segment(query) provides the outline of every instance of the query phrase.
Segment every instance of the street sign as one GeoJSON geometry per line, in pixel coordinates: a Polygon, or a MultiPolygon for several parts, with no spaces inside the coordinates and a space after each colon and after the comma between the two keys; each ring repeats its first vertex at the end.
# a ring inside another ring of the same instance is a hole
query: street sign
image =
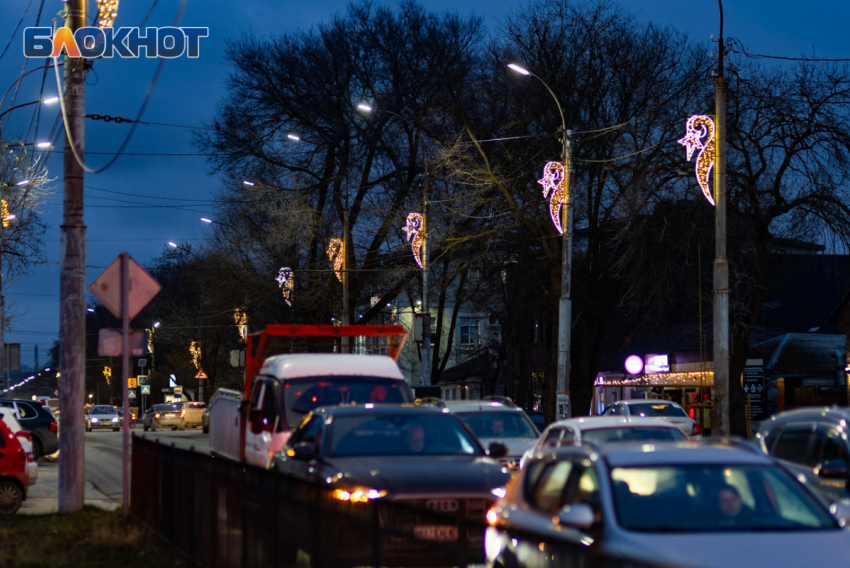
{"type": "MultiPolygon", "coordinates": [[[[121,257],[119,256],[101,273],[89,287],[89,291],[117,318],[122,319],[121,306],[121,257]]],[[[134,318],[141,310],[159,291],[161,287],[129,254],[129,319],[134,318]]]]}
{"type": "Polygon", "coordinates": [[[136,398],[136,393],[135,389],[130,389],[128,392],[129,399],[130,398],[136,398]]]}
{"type": "Polygon", "coordinates": [[[755,360],[748,360],[743,372],[743,387],[745,394],[745,402],[749,402],[749,416],[751,421],[759,421],[767,419],[766,410],[767,391],[765,383],[764,369],[759,359],[757,365],[755,360]]]}
{"type": "Polygon", "coordinates": [[[200,369],[195,378],[200,380],[205,379],[209,378],[208,377],[204,372],[203,369],[200,369]]]}
{"type": "Polygon", "coordinates": [[[144,395],[149,395],[150,393],[150,385],[141,385],[141,394],[144,395]]]}
{"type": "MultiPolygon", "coordinates": [[[[122,334],[120,329],[110,329],[104,328],[99,330],[98,345],[98,354],[103,357],[118,357],[122,356],[122,334]]],[[[147,352],[148,332],[144,330],[135,330],[130,333],[129,341],[130,355],[135,356],[143,355],[147,352]]]]}
{"type": "Polygon", "coordinates": [[[148,379],[148,375],[140,375],[136,378],[138,379],[138,384],[141,385],[146,384],[148,379]]]}
{"type": "Polygon", "coordinates": [[[174,387],[173,390],[173,394],[178,395],[182,395],[183,391],[183,387],[174,387]]]}
{"type": "Polygon", "coordinates": [[[146,365],[146,359],[139,359],[138,362],[138,366],[142,367],[143,369],[146,365]]]}
{"type": "Polygon", "coordinates": [[[137,379],[135,378],[128,378],[128,388],[131,389],[135,389],[137,386],[137,379]]]}

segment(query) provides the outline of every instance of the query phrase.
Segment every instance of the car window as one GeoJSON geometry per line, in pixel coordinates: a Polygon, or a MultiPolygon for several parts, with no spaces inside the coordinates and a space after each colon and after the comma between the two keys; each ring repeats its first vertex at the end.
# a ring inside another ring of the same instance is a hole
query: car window
{"type": "Polygon", "coordinates": [[[814,450],[812,453],[812,457],[809,461],[809,465],[814,467],[831,462],[837,466],[836,462],[842,462],[845,467],[849,467],[846,437],[833,427],[821,425],[817,427],[815,435],[814,450]]]}
{"type": "Polygon", "coordinates": [[[806,462],[807,450],[811,436],[812,429],[810,425],[787,426],[780,435],[773,449],[773,454],[778,458],[802,464],[806,462]]]}
{"type": "Polygon", "coordinates": [[[537,438],[537,432],[533,425],[523,412],[517,411],[477,411],[475,412],[460,412],[456,413],[473,431],[478,438],[537,438]]]}
{"type": "Polygon", "coordinates": [[[680,432],[677,428],[667,428],[643,426],[639,427],[633,426],[624,426],[615,428],[583,429],[582,434],[583,440],[597,444],[602,444],[621,441],[675,441],[686,440],[686,436],[680,432]]]}
{"type": "Polygon", "coordinates": [[[600,490],[598,477],[595,471],[592,467],[587,467],[582,470],[574,493],[568,501],[568,504],[586,504],[592,507],[597,512],[600,507],[600,490]]]}
{"type": "Polygon", "coordinates": [[[310,442],[314,444],[318,450],[320,448],[324,426],[324,418],[321,416],[307,416],[293,433],[287,444],[290,448],[303,442],[310,442]]]}
{"type": "Polygon", "coordinates": [[[536,480],[530,492],[530,501],[533,506],[549,514],[555,514],[561,507],[566,484],[573,466],[572,462],[565,460],[548,463],[542,466],[542,470],[536,480]]]}
{"type": "Polygon", "coordinates": [[[779,426],[768,431],[764,436],[764,444],[767,449],[768,453],[773,453],[773,446],[776,442],[782,430],[782,426],[779,426]]]}
{"type": "Polygon", "coordinates": [[[645,403],[633,403],[629,405],[629,412],[631,416],[636,417],[688,417],[683,408],[676,405],[653,402],[647,402],[645,403]]]}
{"type": "Polygon", "coordinates": [[[37,417],[37,412],[32,406],[27,403],[22,402],[18,402],[17,404],[20,417],[23,420],[28,420],[33,419],[37,417]]]}
{"type": "Polygon", "coordinates": [[[558,447],[561,437],[563,433],[563,429],[559,428],[552,428],[547,434],[541,446],[544,448],[558,447]]]}
{"type": "Polygon", "coordinates": [[[96,415],[111,414],[115,413],[115,409],[108,407],[101,406],[99,407],[94,407],[91,412],[92,415],[96,415]]]}
{"type": "Polygon", "coordinates": [[[623,414],[622,409],[619,405],[615,405],[610,407],[606,410],[604,414],[607,415],[619,415],[623,414]]]}
{"type": "Polygon", "coordinates": [[[377,456],[480,455],[480,449],[456,418],[450,415],[441,413],[435,415],[407,414],[386,414],[343,416],[334,416],[332,429],[331,452],[333,456],[377,456]]]}

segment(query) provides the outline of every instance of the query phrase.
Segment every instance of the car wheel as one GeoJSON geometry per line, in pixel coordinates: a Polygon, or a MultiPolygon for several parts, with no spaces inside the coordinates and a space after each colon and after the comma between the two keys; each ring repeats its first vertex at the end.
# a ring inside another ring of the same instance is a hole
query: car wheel
{"type": "Polygon", "coordinates": [[[40,440],[33,436],[33,457],[34,461],[38,461],[38,460],[43,454],[43,448],[40,440]]]}
{"type": "Polygon", "coordinates": [[[121,429],[119,428],[113,428],[113,432],[117,432],[121,429]]]}
{"type": "Polygon", "coordinates": [[[178,430],[181,431],[185,431],[185,426],[182,426],[178,427],[178,430]]]}
{"type": "Polygon", "coordinates": [[[209,432],[209,428],[208,425],[202,425],[202,432],[206,434],[209,432]]]}
{"type": "Polygon", "coordinates": [[[19,509],[23,500],[23,491],[17,484],[10,480],[2,480],[0,483],[0,514],[6,514],[10,515],[16,513],[19,509]]]}
{"type": "Polygon", "coordinates": [[[156,431],[156,425],[154,424],[152,424],[150,428],[151,431],[154,432],[156,431]]]}
{"type": "Polygon", "coordinates": [[[148,424],[143,424],[143,429],[146,433],[149,429],[147,425],[148,424]]]}

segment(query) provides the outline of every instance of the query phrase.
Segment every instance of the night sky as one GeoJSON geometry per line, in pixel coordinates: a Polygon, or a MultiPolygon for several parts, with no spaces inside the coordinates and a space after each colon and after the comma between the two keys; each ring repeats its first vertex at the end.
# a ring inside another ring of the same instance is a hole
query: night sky
{"type": "MultiPolygon", "coordinates": [[[[87,284],[124,249],[143,265],[160,254],[168,240],[192,244],[202,238],[206,227],[199,219],[212,214],[210,198],[220,182],[210,174],[202,156],[124,155],[105,173],[86,176],[86,223],[88,227],[87,284]]],[[[144,116],[144,121],[196,126],[211,118],[223,93],[223,81],[229,70],[223,62],[224,42],[250,30],[261,37],[310,27],[345,9],[344,0],[279,1],[239,0],[190,0],[180,25],[210,27],[210,37],[201,39],[199,59],[181,58],[167,61],[144,116]]],[[[727,0],[725,4],[725,35],[740,39],[751,53],[850,59],[847,24],[850,19],[850,3],[845,0],[813,0],[806,2],[783,0],[727,0]]],[[[34,265],[29,275],[7,287],[6,304],[13,302],[19,315],[5,341],[22,343],[22,364],[32,366],[34,346],[39,345],[39,364],[44,365],[48,348],[58,336],[59,237],[62,183],[61,136],[51,141],[59,148],[46,162],[57,191],[44,210],[48,229],[43,259],[49,263],[34,265]]],[[[98,59],[88,80],[86,112],[135,119],[159,60],[98,59]]],[[[709,34],[718,34],[718,5],[714,0],[625,0],[619,5],[639,14],[640,19],[678,28],[710,50],[709,34]]],[[[23,24],[0,62],[0,94],[18,77],[25,62],[22,51],[22,28],[35,25],[40,3],[44,5],[40,25],[48,25],[64,6],[60,0],[0,0],[0,51],[4,48],[29,4],[23,24]]],[[[196,154],[189,128],[139,125],[125,153],[196,154]]],[[[115,152],[129,131],[130,125],[86,120],[86,163],[94,168],[103,165],[111,155],[94,154],[115,152]]],[[[521,4],[504,0],[425,0],[424,7],[438,11],[450,9],[483,16],[490,33],[496,33],[500,20],[521,4]]],[[[154,0],[121,0],[115,26],[139,26],[153,5],[154,0]]],[[[32,116],[32,105],[4,117],[0,139],[17,140],[27,132],[32,116]]],[[[179,0],[159,0],[146,26],[172,26],[179,0]]],[[[36,100],[42,87],[40,70],[25,79],[14,104],[36,100]]],[[[36,142],[45,140],[57,116],[58,106],[43,109],[36,142]]],[[[57,85],[51,69],[44,86],[45,98],[57,94],[57,85]]],[[[32,60],[26,70],[43,65],[43,60],[32,60]]]]}

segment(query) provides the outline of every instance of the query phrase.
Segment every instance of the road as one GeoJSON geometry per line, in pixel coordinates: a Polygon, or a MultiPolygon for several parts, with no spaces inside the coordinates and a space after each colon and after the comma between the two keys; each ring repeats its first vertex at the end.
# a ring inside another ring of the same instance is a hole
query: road
{"type": "MultiPolygon", "coordinates": [[[[120,508],[122,502],[123,480],[122,455],[122,432],[94,431],[85,434],[85,502],[109,509],[120,508]]],[[[58,459],[53,457],[39,460],[39,479],[29,490],[27,499],[21,509],[21,514],[46,514],[58,512],[58,459]]],[[[192,429],[184,431],[159,430],[155,432],[144,432],[138,424],[136,429],[131,431],[131,435],[136,435],[181,448],[207,453],[209,452],[208,436],[199,429],[192,429]]]]}

